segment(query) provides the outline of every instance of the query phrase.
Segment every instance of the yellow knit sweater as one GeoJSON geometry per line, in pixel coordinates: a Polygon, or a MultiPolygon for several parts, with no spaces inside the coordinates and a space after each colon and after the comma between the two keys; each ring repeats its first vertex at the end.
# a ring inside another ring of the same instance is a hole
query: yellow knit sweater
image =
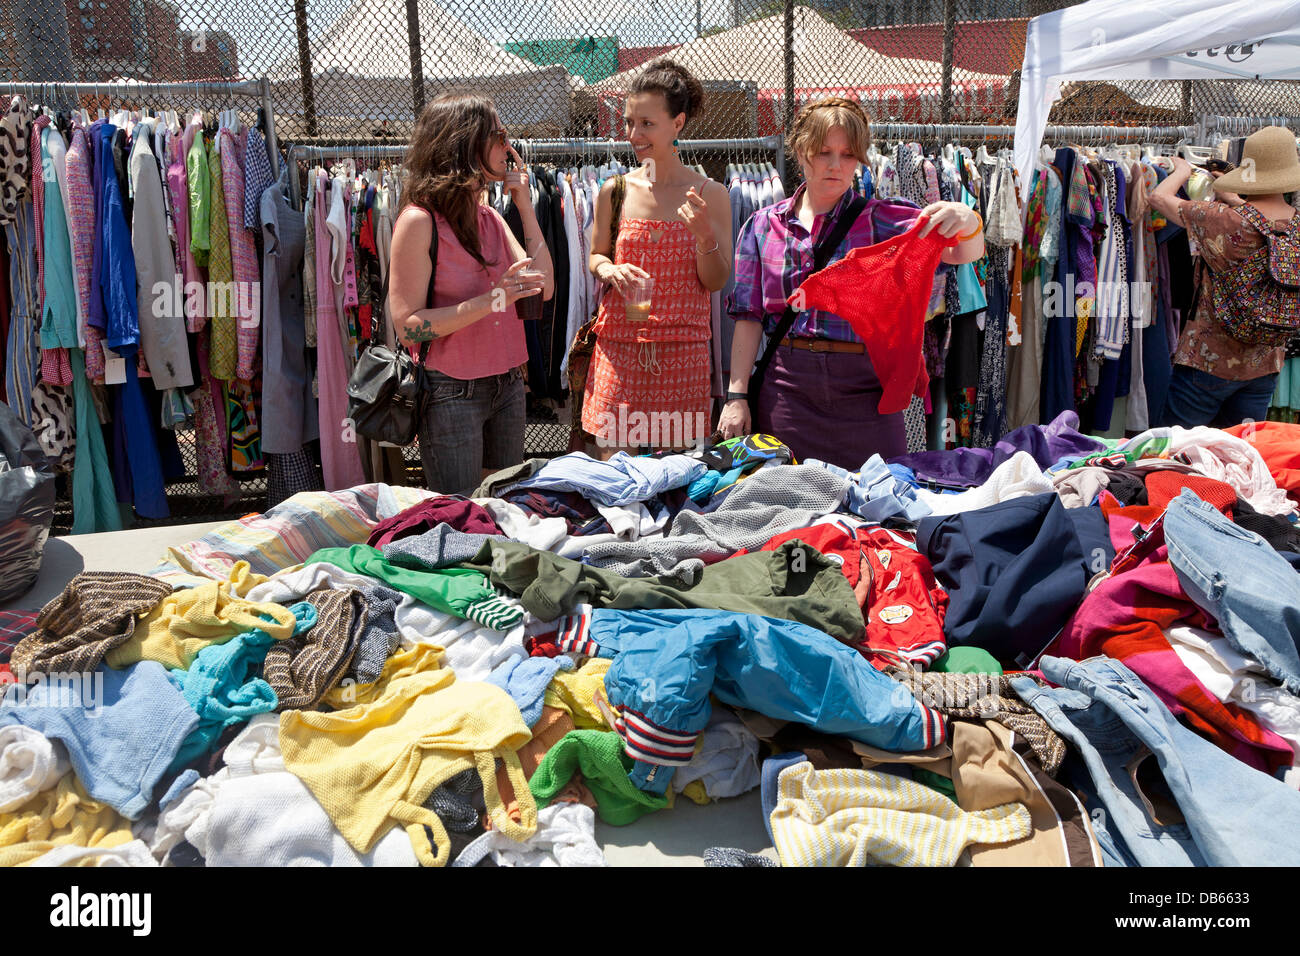
{"type": "Polygon", "coordinates": [[[131,823],[109,806],[91,798],[71,771],[61,777],[55,786],[34,795],[14,811],[0,814],[0,867],[24,865],[59,846],[99,847],[107,849],[130,842],[132,838],[131,823]]]}
{"type": "Polygon", "coordinates": [[[485,683],[456,681],[452,670],[441,666],[443,649],[433,645],[416,645],[389,658],[377,683],[363,687],[354,706],[337,712],[291,711],[281,714],[280,741],[286,768],[305,783],[355,851],[365,854],[394,824],[404,825],[422,865],[445,866],[451,847],[440,819],[423,805],[435,788],[469,767],[476,768],[483,784],[485,804],[494,827],[512,839],[523,841],[536,831],[537,809],[515,752],[532,737],[515,704],[506,692],[485,683]],[[496,784],[495,760],[503,760],[522,814],[518,824],[506,812],[496,784]],[[432,846],[423,828],[433,831],[432,846]]]}
{"type": "Polygon", "coordinates": [[[282,605],[247,601],[243,597],[251,588],[267,580],[266,576],[252,573],[247,562],[240,561],[231,570],[229,578],[175,591],[163,599],[137,626],[133,635],[126,643],[108,652],[105,658],[110,667],[121,669],[143,660],[156,660],[169,669],[189,669],[200,650],[208,644],[225,642],[242,633],[258,627],[279,641],[292,636],[295,623],[294,615],[282,605]],[[260,615],[270,615],[269,621],[260,615]]]}

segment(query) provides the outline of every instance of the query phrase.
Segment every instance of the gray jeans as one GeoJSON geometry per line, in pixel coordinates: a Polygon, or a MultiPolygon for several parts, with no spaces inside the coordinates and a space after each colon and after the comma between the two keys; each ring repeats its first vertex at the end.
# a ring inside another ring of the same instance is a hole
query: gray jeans
{"type": "Polygon", "coordinates": [[[522,375],[518,368],[493,376],[469,380],[457,379],[427,367],[424,371],[428,400],[419,431],[421,457],[428,488],[441,493],[469,496],[480,483],[482,468],[499,469],[521,462],[524,450],[525,402],[522,375]]]}

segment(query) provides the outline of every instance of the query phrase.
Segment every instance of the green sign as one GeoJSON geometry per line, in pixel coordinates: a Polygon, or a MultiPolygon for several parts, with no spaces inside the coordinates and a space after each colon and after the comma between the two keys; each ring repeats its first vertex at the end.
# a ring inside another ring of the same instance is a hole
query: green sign
{"type": "Polygon", "coordinates": [[[588,83],[595,83],[616,73],[618,68],[618,42],[616,37],[582,37],[576,38],[508,42],[502,45],[508,52],[541,65],[563,65],[570,74],[581,77],[588,83]]]}

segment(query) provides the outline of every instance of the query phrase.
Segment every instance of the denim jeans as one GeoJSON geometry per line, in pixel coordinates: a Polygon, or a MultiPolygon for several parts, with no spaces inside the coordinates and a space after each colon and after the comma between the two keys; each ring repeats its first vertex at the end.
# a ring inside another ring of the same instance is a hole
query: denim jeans
{"type": "Polygon", "coordinates": [[[1248,420],[1265,421],[1278,376],[1276,373],[1249,380],[1228,380],[1188,366],[1175,365],[1167,394],[1162,420],[1163,425],[1230,427],[1248,420]]]}
{"type": "Polygon", "coordinates": [[[1081,662],[1046,656],[1039,665],[1045,678],[1061,687],[1045,689],[1026,676],[1011,679],[1014,690],[1078,751],[1086,765],[1105,816],[1102,829],[1141,866],[1215,865],[1220,866],[1298,865],[1300,853],[1300,792],[1250,767],[1183,726],[1130,669],[1112,658],[1098,657],[1081,662]],[[1157,761],[1164,787],[1138,782],[1140,776],[1157,784],[1151,765],[1141,766],[1152,756],[1157,761]],[[1165,788],[1176,804],[1176,812],[1160,795],[1165,788]]]}
{"type": "Polygon", "coordinates": [[[424,471],[429,489],[445,494],[471,495],[481,482],[483,468],[500,469],[521,462],[524,448],[525,398],[521,372],[517,368],[498,375],[468,380],[457,379],[427,367],[424,371],[428,400],[419,431],[419,443],[424,471]]]}
{"type": "Polygon", "coordinates": [[[1260,536],[1228,520],[1222,513],[1185,489],[1167,508],[1163,528],[1171,563],[1187,596],[1199,607],[1217,619],[1220,629],[1234,649],[1256,660],[1292,694],[1300,694],[1300,653],[1296,652],[1300,632],[1300,578],[1285,559],[1260,536]]]}

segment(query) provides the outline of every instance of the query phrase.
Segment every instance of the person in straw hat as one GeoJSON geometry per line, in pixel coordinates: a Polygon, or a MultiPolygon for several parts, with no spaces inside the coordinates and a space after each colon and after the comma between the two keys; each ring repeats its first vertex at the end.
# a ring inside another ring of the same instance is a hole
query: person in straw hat
{"type": "Polygon", "coordinates": [[[1214,276],[1232,269],[1263,246],[1266,238],[1237,210],[1249,203],[1277,228],[1285,228],[1298,211],[1290,202],[1300,185],[1300,161],[1295,134],[1282,127],[1263,127],[1245,140],[1241,166],[1215,178],[1215,201],[1180,200],[1176,195],[1193,170],[1185,159],[1174,158],[1175,169],[1150,195],[1150,204],[1171,221],[1185,227],[1205,266],[1194,315],[1187,320],[1172,358],[1175,367],[1166,398],[1162,425],[1226,427],[1248,421],[1264,421],[1284,359],[1285,345],[1250,345],[1233,338],[1215,316],[1213,300],[1214,276]]]}

